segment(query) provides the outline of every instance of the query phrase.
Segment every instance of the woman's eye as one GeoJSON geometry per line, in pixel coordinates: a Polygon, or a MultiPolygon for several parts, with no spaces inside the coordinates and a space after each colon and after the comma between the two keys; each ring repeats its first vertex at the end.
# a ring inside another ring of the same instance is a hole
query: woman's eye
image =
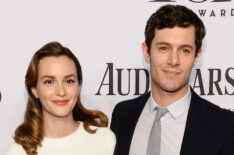
{"type": "Polygon", "coordinates": [[[49,84],[47,85],[52,84],[53,84],[53,81],[51,80],[47,80],[43,82],[45,83],[43,84],[49,84]]]}
{"type": "Polygon", "coordinates": [[[65,83],[69,84],[73,84],[75,81],[70,79],[65,81],[67,82],[65,83]]]}

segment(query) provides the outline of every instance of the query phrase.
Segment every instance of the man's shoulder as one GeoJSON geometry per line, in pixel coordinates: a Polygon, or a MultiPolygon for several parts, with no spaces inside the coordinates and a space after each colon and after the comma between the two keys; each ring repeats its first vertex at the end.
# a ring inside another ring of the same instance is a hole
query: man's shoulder
{"type": "Polygon", "coordinates": [[[130,99],[119,102],[115,107],[114,110],[117,111],[121,110],[122,111],[127,111],[133,107],[138,106],[140,104],[145,104],[148,99],[150,95],[150,92],[148,92],[140,96],[130,99]]]}
{"type": "Polygon", "coordinates": [[[132,99],[122,101],[116,105],[112,114],[111,128],[118,136],[119,128],[120,128],[122,123],[124,122],[125,126],[127,122],[128,126],[129,121],[131,122],[130,124],[134,125],[138,118],[142,110],[148,99],[150,95],[150,92],[149,92],[142,95],[132,99]]]}
{"type": "Polygon", "coordinates": [[[203,111],[205,113],[209,113],[207,114],[212,115],[213,119],[221,118],[234,119],[234,112],[233,112],[230,110],[222,108],[219,106],[201,97],[194,92],[192,98],[192,102],[196,102],[194,103],[199,104],[199,111],[203,111]]]}

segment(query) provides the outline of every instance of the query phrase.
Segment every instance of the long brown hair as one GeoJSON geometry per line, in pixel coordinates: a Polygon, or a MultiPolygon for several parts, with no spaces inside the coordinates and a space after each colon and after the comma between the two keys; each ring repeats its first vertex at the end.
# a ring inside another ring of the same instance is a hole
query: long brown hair
{"type": "MultiPolygon", "coordinates": [[[[67,48],[62,46],[59,42],[50,42],[37,51],[34,55],[28,67],[27,72],[25,78],[25,83],[28,93],[28,101],[23,123],[16,129],[14,138],[17,143],[23,146],[24,150],[30,155],[36,155],[38,147],[41,146],[41,143],[44,137],[42,106],[39,99],[35,98],[31,90],[32,87],[36,87],[37,82],[38,78],[38,65],[40,60],[45,57],[52,56],[56,56],[56,57],[64,55],[74,61],[76,67],[77,73],[78,81],[81,86],[82,82],[82,72],[80,64],[78,60],[74,54],[67,48]]],[[[85,130],[90,133],[94,133],[97,131],[90,128],[91,125],[102,127],[106,127],[108,123],[108,119],[106,115],[99,111],[92,110],[88,110],[82,106],[79,96],[77,102],[72,112],[74,120],[79,121],[83,121],[85,130]]]]}

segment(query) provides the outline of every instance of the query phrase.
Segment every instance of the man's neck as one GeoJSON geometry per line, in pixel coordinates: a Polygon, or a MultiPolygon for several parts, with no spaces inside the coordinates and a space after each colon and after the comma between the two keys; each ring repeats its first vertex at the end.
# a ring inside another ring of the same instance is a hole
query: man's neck
{"type": "Polygon", "coordinates": [[[186,85],[186,86],[174,92],[171,92],[165,91],[157,87],[153,88],[152,86],[152,96],[153,98],[160,107],[166,107],[177,101],[183,97],[185,96],[188,91],[189,87],[189,85],[186,85]]]}

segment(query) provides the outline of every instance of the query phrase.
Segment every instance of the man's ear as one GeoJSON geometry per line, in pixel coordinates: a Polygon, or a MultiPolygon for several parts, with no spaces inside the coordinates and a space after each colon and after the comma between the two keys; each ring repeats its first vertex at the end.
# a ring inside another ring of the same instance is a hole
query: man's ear
{"type": "Polygon", "coordinates": [[[193,63],[193,68],[195,66],[198,60],[202,53],[202,52],[201,48],[197,53],[193,63]]]}
{"type": "Polygon", "coordinates": [[[36,98],[40,98],[39,97],[36,87],[31,87],[31,91],[36,98]]]}
{"type": "Polygon", "coordinates": [[[145,42],[143,42],[141,47],[142,47],[143,56],[144,56],[146,62],[149,63],[150,63],[150,56],[148,52],[148,47],[145,42]]]}

